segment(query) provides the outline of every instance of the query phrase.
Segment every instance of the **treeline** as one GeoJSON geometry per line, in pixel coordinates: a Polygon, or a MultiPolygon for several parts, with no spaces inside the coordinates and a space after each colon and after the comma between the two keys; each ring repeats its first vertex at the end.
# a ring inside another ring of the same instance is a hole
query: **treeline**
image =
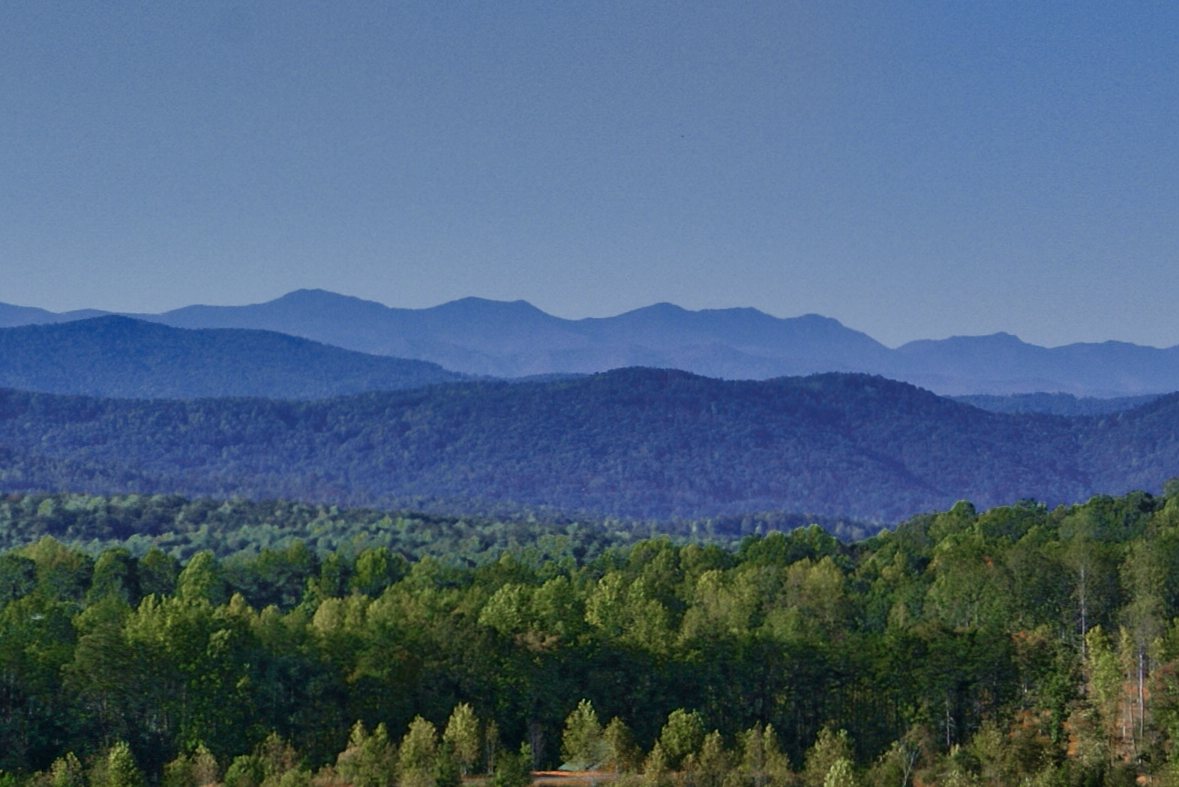
{"type": "Polygon", "coordinates": [[[845,545],[816,527],[745,538],[734,548],[653,538],[584,557],[509,550],[496,560],[468,566],[428,556],[411,560],[385,546],[320,554],[303,543],[220,559],[206,550],[181,563],[158,548],[137,556],[119,547],[93,555],[47,537],[0,555],[0,766],[13,782],[114,784],[112,773],[178,784],[453,784],[457,774],[496,771],[505,786],[530,766],[592,765],[655,785],[886,784],[1089,785],[1176,782],[1179,714],[1179,495],[1134,494],[1052,509],[1030,502],[980,513],[965,502],[861,542],[845,545]],[[449,727],[461,707],[474,716],[478,753],[464,761],[449,727]]]}
{"type": "Polygon", "coordinates": [[[607,548],[631,544],[646,537],[664,534],[678,541],[704,541],[733,547],[745,536],[818,524],[844,541],[862,540],[880,528],[852,521],[769,512],[691,520],[649,521],[602,517],[574,519],[546,510],[504,512],[504,516],[450,516],[356,508],[282,500],[187,498],[176,495],[146,495],[28,494],[12,493],[0,497],[0,550],[17,548],[46,536],[93,553],[119,546],[138,556],[154,548],[184,561],[199,551],[209,551],[219,558],[285,548],[299,542],[316,553],[340,552],[352,555],[368,547],[385,546],[411,561],[427,555],[470,565],[496,560],[504,550],[526,551],[540,559],[571,559],[583,562],[597,557],[607,548]]]}

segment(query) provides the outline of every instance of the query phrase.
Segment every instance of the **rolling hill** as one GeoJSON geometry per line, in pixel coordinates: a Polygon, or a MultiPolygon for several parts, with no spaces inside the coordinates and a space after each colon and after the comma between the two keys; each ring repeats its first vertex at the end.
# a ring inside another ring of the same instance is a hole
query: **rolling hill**
{"type": "Polygon", "coordinates": [[[542,508],[630,517],[683,518],[773,510],[890,522],[967,498],[984,507],[1030,497],[1053,504],[1136,488],[1157,489],[1179,469],[1179,397],[1164,397],[1136,410],[1092,418],[991,413],[879,377],[835,374],[757,382],[723,381],[652,369],[626,369],[582,378],[528,383],[475,382],[306,402],[257,400],[125,401],[14,392],[0,394],[0,442],[10,453],[0,472],[0,488],[289,498],[443,511],[542,508]]]}
{"type": "Polygon", "coordinates": [[[283,334],[256,330],[188,330],[117,316],[106,316],[70,322],[0,329],[0,386],[45,392],[133,398],[183,398],[245,396],[280,398],[317,398],[373,390],[391,390],[465,379],[428,362],[362,354],[283,334]]]}

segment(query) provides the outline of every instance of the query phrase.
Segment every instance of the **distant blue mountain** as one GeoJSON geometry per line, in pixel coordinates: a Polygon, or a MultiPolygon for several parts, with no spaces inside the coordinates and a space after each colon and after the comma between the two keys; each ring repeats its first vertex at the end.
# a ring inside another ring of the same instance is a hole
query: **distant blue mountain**
{"type": "Polygon", "coordinates": [[[26,307],[0,303],[0,328],[39,324],[48,324],[66,322],[100,316],[108,313],[93,309],[56,313],[33,307],[26,307]]]}
{"type": "Polygon", "coordinates": [[[1060,393],[1030,393],[1026,394],[996,395],[981,394],[950,397],[954,400],[992,412],[1012,414],[1049,414],[1069,417],[1105,415],[1128,411],[1153,402],[1161,396],[1156,394],[1140,396],[1107,398],[1081,397],[1060,393]]]}
{"type": "Polygon", "coordinates": [[[1131,410],[1091,418],[992,413],[877,376],[835,374],[757,381],[721,381],[668,370],[626,369],[569,379],[527,383],[477,381],[310,401],[203,399],[192,401],[116,400],[0,390],[0,490],[77,489],[103,493],[159,493],[301,500],[466,513],[531,509],[655,519],[707,517],[779,510],[891,523],[968,498],[982,509],[1028,497],[1053,505],[1136,489],[1158,492],[1179,466],[1179,393],[1131,410]]]}
{"type": "MultiPolygon", "coordinates": [[[[243,306],[191,306],[157,315],[132,315],[176,327],[262,329],[297,336],[364,353],[428,361],[462,373],[503,377],[590,373],[621,367],[639,366],[680,369],[701,375],[727,379],[761,379],[826,372],[868,372],[915,384],[946,395],[1058,392],[1083,397],[1141,396],[1179,390],[1179,348],[1160,349],[1116,342],[1047,348],[1029,344],[1009,334],[915,341],[893,350],[833,319],[815,315],[781,319],[750,308],[691,311],[665,302],[611,317],[570,320],[552,316],[523,301],[502,302],[470,297],[427,309],[402,309],[321,290],[299,290],[265,303],[243,306]]],[[[72,316],[0,305],[0,323],[61,321],[72,316]]]]}
{"type": "Polygon", "coordinates": [[[432,363],[363,354],[276,332],[238,329],[184,329],[118,316],[106,316],[69,322],[0,328],[0,386],[45,392],[128,398],[264,397],[290,399],[309,399],[378,390],[394,390],[465,379],[432,363]]]}
{"type": "Polygon", "coordinates": [[[751,309],[688,311],[669,304],[659,304],[614,317],[566,320],[548,314],[523,301],[503,302],[470,297],[426,309],[399,309],[319,290],[300,290],[268,303],[238,307],[193,306],[147,318],[182,327],[253,327],[299,335],[359,351],[431,360],[445,367],[470,373],[507,377],[560,373],[587,373],[628,366],[681,368],[703,375],[724,378],[765,378],[827,369],[852,370],[870,367],[889,352],[881,344],[830,319],[814,316],[782,320],[751,309]]]}

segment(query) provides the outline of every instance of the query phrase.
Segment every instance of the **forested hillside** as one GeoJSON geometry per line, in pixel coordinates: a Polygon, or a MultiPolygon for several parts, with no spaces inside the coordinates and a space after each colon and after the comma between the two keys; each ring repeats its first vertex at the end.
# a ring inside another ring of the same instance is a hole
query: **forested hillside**
{"type": "Polygon", "coordinates": [[[668,371],[631,369],[576,379],[528,383],[472,383],[308,402],[249,400],[138,402],[0,392],[0,440],[6,459],[0,466],[0,489],[298,499],[361,506],[469,513],[543,509],[578,514],[687,519],[775,510],[891,523],[967,496],[985,507],[1030,497],[1053,504],[1137,488],[1156,490],[1179,466],[1179,399],[1167,396],[1135,410],[1090,419],[990,413],[879,377],[827,375],[760,382],[719,381],[668,371]]]}
{"type": "Polygon", "coordinates": [[[852,521],[815,518],[772,512],[699,520],[650,522],[529,515],[506,518],[479,516],[430,516],[417,513],[345,508],[281,500],[244,500],[189,499],[173,495],[103,497],[78,494],[10,494],[0,498],[0,550],[18,548],[46,536],[92,551],[124,547],[137,556],[155,548],[183,560],[202,550],[222,558],[269,549],[284,549],[299,541],[314,552],[357,551],[372,546],[389,547],[410,560],[428,556],[463,564],[483,563],[507,549],[528,549],[584,559],[657,533],[679,539],[702,539],[727,546],[748,535],[818,525],[845,541],[861,540],[878,529],[852,521]]]}
{"type": "Polygon", "coordinates": [[[815,527],[742,540],[734,549],[657,538],[584,556],[519,549],[470,567],[429,557],[411,561],[383,545],[321,554],[301,544],[222,559],[200,551],[181,565],[161,550],[81,552],[49,538],[0,554],[0,762],[6,782],[112,784],[110,772],[172,785],[224,782],[230,787],[265,784],[457,785],[460,774],[496,771],[495,785],[521,784],[520,769],[571,762],[642,776],[643,784],[746,785],[1087,785],[1174,784],[1179,751],[1179,498],[1135,494],[1053,509],[1029,503],[979,513],[968,503],[920,517],[862,543],[842,544],[815,527]]]}
{"type": "Polygon", "coordinates": [[[307,399],[375,390],[394,390],[465,379],[432,363],[363,354],[273,332],[254,330],[185,330],[113,315],[73,322],[0,329],[0,386],[45,392],[135,398],[261,397],[307,399]]]}

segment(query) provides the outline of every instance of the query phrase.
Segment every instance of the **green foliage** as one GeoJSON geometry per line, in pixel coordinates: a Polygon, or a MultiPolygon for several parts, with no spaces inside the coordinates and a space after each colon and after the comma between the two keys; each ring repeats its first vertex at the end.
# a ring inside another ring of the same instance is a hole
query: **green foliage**
{"type": "Polygon", "coordinates": [[[792,777],[789,759],[781,750],[774,726],[757,723],[740,735],[740,758],[739,769],[746,782],[756,787],[764,787],[771,784],[776,785],[788,782],[792,777]]]}
{"type": "Polygon", "coordinates": [[[639,753],[635,744],[633,734],[627,724],[620,717],[613,717],[603,730],[602,737],[606,754],[606,764],[617,772],[634,772],[640,767],[639,753]]]}
{"type": "Polygon", "coordinates": [[[839,758],[831,766],[823,780],[823,787],[859,787],[860,782],[856,775],[853,763],[849,759],[839,758]]]}
{"type": "Polygon", "coordinates": [[[722,787],[726,779],[735,769],[731,753],[727,751],[719,731],[714,730],[704,736],[698,752],[686,756],[686,769],[690,775],[692,783],[704,787],[722,787]]]}
{"type": "Polygon", "coordinates": [[[643,777],[643,783],[649,787],[666,787],[674,782],[671,776],[671,769],[666,751],[660,742],[656,740],[644,763],[642,771],[643,777]]]}
{"type": "Polygon", "coordinates": [[[178,598],[188,601],[204,601],[214,605],[224,603],[227,594],[222,572],[216,558],[212,552],[205,550],[193,556],[178,577],[176,594],[178,598]]]}
{"type": "Polygon", "coordinates": [[[590,700],[582,699],[574,710],[567,716],[562,737],[561,755],[563,760],[574,765],[576,770],[587,770],[598,766],[608,758],[609,754],[603,734],[603,730],[590,700]]]}
{"type": "Polygon", "coordinates": [[[190,754],[182,754],[164,767],[162,787],[204,787],[219,783],[219,767],[215,757],[202,743],[190,754]]]}
{"type": "Polygon", "coordinates": [[[56,759],[50,767],[48,783],[52,787],[84,787],[86,782],[84,768],[73,752],[67,752],[64,756],[56,759]]]}
{"type": "MultiPolygon", "coordinates": [[[[95,785],[128,778],[126,753],[146,783],[193,787],[218,780],[237,787],[415,784],[448,787],[487,764],[500,781],[520,778],[519,742],[538,743],[537,767],[553,768],[580,753],[628,783],[689,783],[710,787],[813,785],[859,779],[862,784],[1094,784],[1173,779],[1179,712],[1179,595],[1171,590],[1176,513],[1135,495],[1049,511],[1029,505],[978,514],[964,504],[855,545],[831,545],[809,533],[752,539],[731,550],[658,539],[574,558],[520,548],[470,566],[431,558],[405,561],[404,570],[371,572],[367,587],[349,586],[362,550],[322,555],[299,543],[226,557],[198,552],[178,571],[158,553],[109,550],[92,560],[80,549],[46,538],[0,557],[16,578],[0,616],[0,768],[37,784],[77,782],[84,762],[95,785]],[[143,593],[148,562],[172,591],[143,593]],[[568,697],[595,697],[569,712],[568,697]],[[260,608],[245,595],[282,602],[260,608]]],[[[34,508],[57,513],[67,498],[40,498],[34,508]]]]}
{"type": "MultiPolygon", "coordinates": [[[[803,782],[806,787],[828,787],[827,779],[839,763],[849,764],[855,760],[848,733],[841,729],[836,731],[825,725],[819,732],[815,742],[806,754],[803,776],[803,782]]],[[[840,767],[839,778],[845,778],[842,771],[846,768],[840,767]]]]}
{"type": "Polygon", "coordinates": [[[435,787],[437,774],[438,744],[437,731],[434,724],[417,715],[410,724],[409,728],[398,749],[397,764],[398,784],[408,787],[435,787]]]}
{"type": "Polygon", "coordinates": [[[371,735],[365,729],[363,723],[359,721],[353,726],[346,749],[337,756],[336,770],[341,777],[355,787],[391,787],[395,782],[397,759],[395,746],[390,742],[385,726],[380,723],[371,735]]]}
{"type": "Polygon", "coordinates": [[[528,743],[522,744],[518,753],[502,753],[497,758],[491,781],[492,787],[527,787],[532,781],[531,772],[533,753],[528,743]]]}
{"type": "Polygon", "coordinates": [[[682,708],[677,708],[670,713],[660,733],[659,741],[667,757],[669,766],[677,768],[687,756],[698,751],[705,737],[705,728],[702,716],[698,711],[688,711],[682,708]]]}
{"type": "Polygon", "coordinates": [[[97,787],[144,787],[145,783],[144,775],[141,771],[129,746],[126,742],[120,741],[113,744],[105,758],[105,768],[101,775],[101,779],[96,781],[97,787]]]}
{"type": "Polygon", "coordinates": [[[472,707],[468,703],[462,702],[455,706],[444,730],[442,738],[462,776],[473,772],[479,761],[481,754],[481,739],[478,719],[472,707]]]}

